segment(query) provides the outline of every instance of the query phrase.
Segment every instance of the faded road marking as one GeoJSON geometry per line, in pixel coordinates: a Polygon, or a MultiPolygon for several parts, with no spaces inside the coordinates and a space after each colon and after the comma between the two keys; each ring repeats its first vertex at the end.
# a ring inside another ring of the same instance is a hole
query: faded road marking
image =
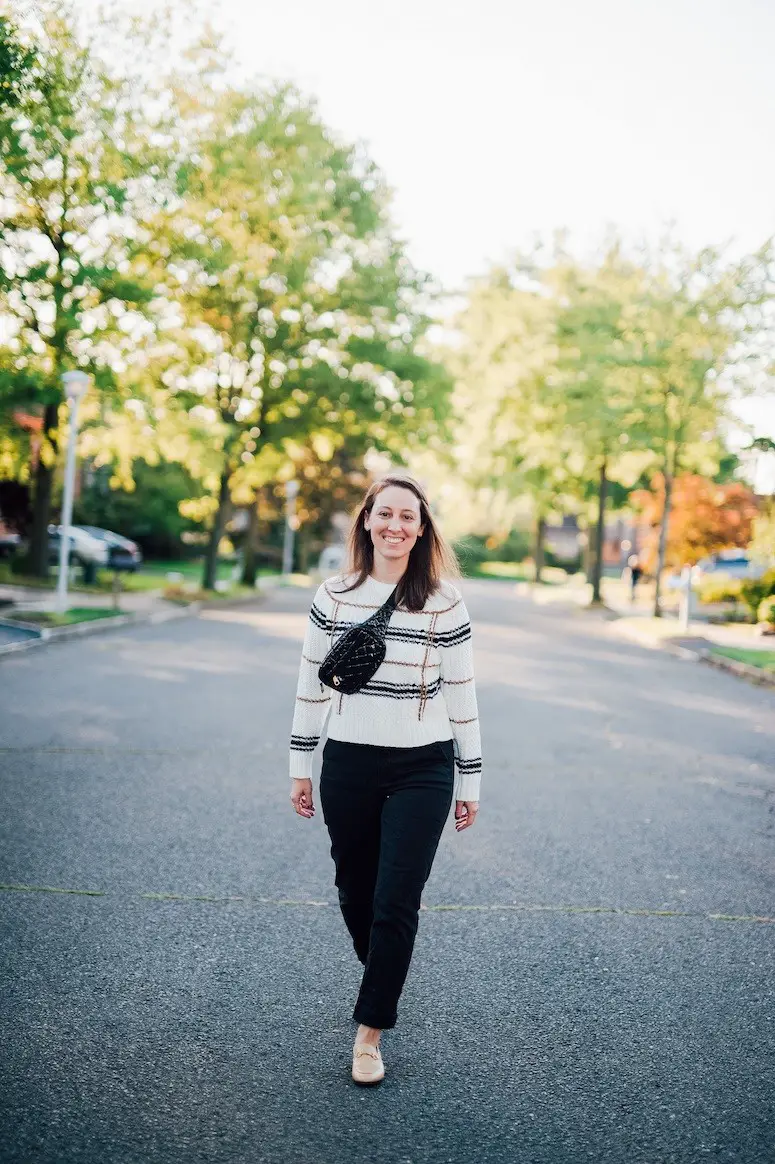
{"type": "MultiPolygon", "coordinates": [[[[423,912],[551,912],[569,914],[599,914],[662,918],[687,918],[713,921],[775,924],[775,917],[757,915],[716,913],[662,909],[590,905],[514,903],[475,904],[453,903],[420,906],[423,912]]],[[[98,890],[18,884],[0,884],[0,892],[52,893],[123,898],[163,902],[194,902],[219,904],[240,903],[276,906],[301,906],[324,907],[336,905],[332,902],[310,899],[271,898],[251,895],[209,895],[203,894],[145,893],[125,894],[98,890]]]]}

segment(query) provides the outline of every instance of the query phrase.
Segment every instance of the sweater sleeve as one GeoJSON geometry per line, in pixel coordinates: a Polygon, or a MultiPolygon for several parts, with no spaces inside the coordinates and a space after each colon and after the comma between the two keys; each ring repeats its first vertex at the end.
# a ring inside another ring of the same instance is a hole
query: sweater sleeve
{"type": "Polygon", "coordinates": [[[441,681],[454,742],[456,773],[454,796],[456,800],[478,800],[482,765],[479,718],[475,685],[470,617],[462,597],[456,592],[459,600],[450,611],[442,616],[438,630],[438,640],[441,658],[441,681]]]}
{"type": "Polygon", "coordinates": [[[318,668],[329,648],[329,601],[324,584],[319,587],[309,613],[299,671],[290,745],[290,777],[300,779],[311,778],[314,751],[320,739],[330,706],[332,693],[328,687],[322,687],[318,677],[318,668]]]}

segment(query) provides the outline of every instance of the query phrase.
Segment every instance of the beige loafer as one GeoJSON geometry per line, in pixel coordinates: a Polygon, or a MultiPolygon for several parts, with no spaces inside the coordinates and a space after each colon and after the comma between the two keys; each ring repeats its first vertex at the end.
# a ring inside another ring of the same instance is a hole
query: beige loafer
{"type": "Polygon", "coordinates": [[[356,1042],[353,1048],[353,1056],[352,1077],[358,1084],[375,1084],[381,1082],[385,1075],[385,1068],[379,1048],[366,1043],[356,1042]]]}

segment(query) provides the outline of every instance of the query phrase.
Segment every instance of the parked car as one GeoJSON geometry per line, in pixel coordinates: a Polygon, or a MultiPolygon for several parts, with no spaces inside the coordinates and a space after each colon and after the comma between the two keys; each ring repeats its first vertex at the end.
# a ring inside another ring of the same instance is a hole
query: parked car
{"type": "Polygon", "coordinates": [[[5,557],[10,557],[17,552],[21,544],[21,539],[20,535],[9,530],[0,521],[0,558],[5,557]]]}
{"type": "Polygon", "coordinates": [[[143,562],[143,555],[137,544],[131,540],[114,532],[97,527],[87,525],[74,527],[83,530],[106,545],[108,549],[108,568],[115,570],[136,571],[143,562]]]}
{"type": "MultiPolygon", "coordinates": [[[[69,535],[70,547],[68,564],[82,568],[83,584],[90,585],[95,583],[98,569],[108,565],[108,549],[104,543],[79,527],[71,525],[69,535]]],[[[62,526],[49,525],[48,530],[48,557],[50,565],[57,565],[59,558],[62,526]]]]}
{"type": "MultiPolygon", "coordinates": [[[[107,566],[109,557],[107,544],[80,527],[76,526],[70,526],[70,563],[82,566],[103,567],[107,566]]],[[[56,564],[59,558],[61,534],[62,526],[50,525],[48,529],[49,537],[49,560],[50,564],[56,564]]]]}
{"type": "Polygon", "coordinates": [[[701,560],[695,565],[693,577],[697,580],[710,576],[722,575],[738,579],[759,578],[765,571],[765,567],[752,561],[748,554],[744,550],[736,549],[729,549],[720,551],[701,560]]]}
{"type": "MultiPolygon", "coordinates": [[[[707,578],[754,579],[762,576],[766,569],[763,565],[753,562],[744,550],[736,549],[727,549],[710,555],[696,563],[692,569],[692,584],[694,585],[707,578]]],[[[681,571],[673,571],[666,577],[666,586],[670,589],[678,589],[683,585],[681,571]]]]}

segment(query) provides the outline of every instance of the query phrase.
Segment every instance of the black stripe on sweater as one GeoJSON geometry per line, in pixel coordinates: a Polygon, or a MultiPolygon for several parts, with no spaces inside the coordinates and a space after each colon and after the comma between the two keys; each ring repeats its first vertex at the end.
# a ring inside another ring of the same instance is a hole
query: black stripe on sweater
{"type": "MultiPolygon", "coordinates": [[[[437,632],[430,638],[431,645],[438,647],[449,647],[468,641],[471,637],[471,624],[467,622],[449,631],[437,632]]],[[[353,627],[362,624],[352,621],[334,621],[327,618],[313,605],[310,612],[310,618],[316,627],[337,638],[353,627]]],[[[400,642],[425,646],[428,642],[428,632],[400,627],[388,626],[386,633],[386,641],[400,642]]]]}
{"type": "MultiPolygon", "coordinates": [[[[380,681],[370,680],[357,694],[373,695],[396,699],[419,698],[422,692],[421,685],[412,683],[393,683],[386,681],[380,681]]],[[[438,693],[441,687],[441,682],[438,678],[426,686],[425,690],[426,698],[431,699],[438,693]]]]}
{"type": "Polygon", "coordinates": [[[292,735],[290,745],[291,750],[306,752],[313,752],[319,741],[319,736],[306,737],[302,736],[292,735]]]}

